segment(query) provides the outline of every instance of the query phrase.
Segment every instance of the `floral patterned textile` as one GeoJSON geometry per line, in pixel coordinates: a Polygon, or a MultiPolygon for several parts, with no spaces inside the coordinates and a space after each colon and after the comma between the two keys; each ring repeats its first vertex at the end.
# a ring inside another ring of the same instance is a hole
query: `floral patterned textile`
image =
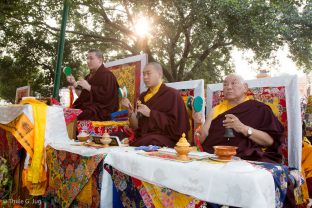
{"type": "MultiPolygon", "coordinates": [[[[198,200],[198,199],[188,196],[165,187],[160,187],[137,179],[127,175],[119,171],[108,165],[104,165],[111,175],[115,185],[119,193],[122,203],[131,207],[146,207],[150,208],[154,207],[158,208],[159,207],[203,207],[201,206],[210,207],[221,207],[221,205],[218,205],[198,200]],[[141,204],[144,203],[144,206],[141,204]]],[[[280,208],[286,205],[284,204],[289,185],[290,184],[294,185],[294,181],[301,181],[300,177],[296,179],[294,178],[294,174],[290,174],[292,170],[290,171],[287,166],[268,163],[262,162],[256,162],[250,161],[250,164],[257,168],[264,169],[268,171],[272,174],[274,181],[275,186],[276,202],[276,207],[280,208]]],[[[302,184],[295,184],[295,187],[298,187],[302,184]]]]}
{"type": "Polygon", "coordinates": [[[136,106],[136,102],[138,98],[140,91],[140,75],[141,63],[142,62],[138,61],[132,63],[114,66],[109,68],[115,76],[117,79],[118,83],[120,87],[126,87],[128,91],[128,97],[133,106],[136,106]]]}
{"type": "MultiPolygon", "coordinates": [[[[69,152],[56,150],[48,146],[46,150],[47,158],[47,163],[49,171],[49,186],[47,192],[47,196],[52,196],[56,194],[58,202],[61,207],[69,207],[77,196],[82,190],[86,185],[93,175],[92,186],[92,194],[98,197],[92,197],[92,206],[99,202],[99,193],[94,193],[98,188],[95,183],[102,180],[94,178],[100,174],[96,173],[97,167],[101,167],[100,163],[103,159],[105,155],[96,155],[91,157],[87,157],[74,154],[69,152]]],[[[99,168],[100,172],[103,168],[99,168]]]]}
{"type": "Polygon", "coordinates": [[[18,141],[14,138],[12,134],[0,128],[0,156],[7,159],[10,165],[9,167],[11,171],[15,168],[18,163],[19,163],[20,159],[18,152],[22,149],[22,147],[18,141]]]}
{"type": "Polygon", "coordinates": [[[79,109],[65,108],[62,110],[64,111],[64,115],[66,124],[67,125],[71,122],[75,120],[77,117],[77,116],[83,111],[79,109]]]}
{"type": "Polygon", "coordinates": [[[127,175],[121,172],[106,164],[105,168],[111,175],[120,197],[122,203],[124,207],[130,208],[134,207],[159,208],[179,207],[194,208],[203,208],[210,207],[207,202],[202,201],[180,193],[165,187],[160,187],[148,183],[127,175]]]}
{"type": "Polygon", "coordinates": [[[106,130],[110,135],[111,135],[115,134],[121,138],[119,139],[122,139],[126,137],[133,137],[133,133],[131,129],[127,126],[94,126],[92,123],[92,121],[86,120],[80,120],[82,121],[77,121],[77,129],[79,134],[82,130],[86,131],[92,135],[102,136],[106,130]]]}
{"type": "Polygon", "coordinates": [[[283,204],[285,200],[287,191],[289,177],[289,171],[287,166],[269,163],[261,162],[254,162],[250,161],[249,163],[255,166],[255,167],[264,169],[268,171],[272,174],[274,180],[275,186],[275,196],[276,194],[275,201],[276,207],[283,207],[283,204]]]}

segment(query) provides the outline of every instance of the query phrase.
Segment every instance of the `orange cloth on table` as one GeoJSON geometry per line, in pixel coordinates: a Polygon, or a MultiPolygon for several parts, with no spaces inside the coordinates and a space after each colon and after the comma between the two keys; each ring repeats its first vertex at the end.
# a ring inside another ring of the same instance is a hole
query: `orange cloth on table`
{"type": "Polygon", "coordinates": [[[30,122],[28,118],[23,114],[19,117],[10,123],[6,125],[0,125],[4,129],[12,133],[15,137],[26,150],[30,157],[29,166],[24,168],[22,177],[23,185],[26,186],[29,191],[30,195],[38,196],[44,194],[47,183],[47,177],[45,168],[44,147],[44,140],[46,123],[47,105],[44,103],[33,99],[27,98],[29,99],[22,100],[20,104],[31,104],[32,108],[34,121],[34,125],[30,122]]]}
{"type": "Polygon", "coordinates": [[[150,99],[158,92],[160,87],[162,83],[162,81],[160,84],[154,87],[149,88],[149,89],[148,93],[144,96],[144,102],[146,102],[150,99]]]}
{"type": "MultiPolygon", "coordinates": [[[[301,161],[302,171],[305,179],[310,178],[312,177],[312,146],[308,140],[306,139],[308,138],[304,138],[302,148],[302,163],[301,161]]],[[[306,183],[304,187],[303,185],[303,190],[304,198],[309,198],[309,195],[306,183]]]]}
{"type": "MultiPolygon", "coordinates": [[[[8,124],[4,125],[0,123],[0,127],[9,132],[14,136],[17,141],[21,144],[28,154],[29,154],[30,158],[33,158],[34,154],[34,125],[33,125],[25,114],[23,114],[8,124]]],[[[28,170],[23,170],[22,178],[23,186],[26,186],[29,191],[31,195],[41,195],[45,193],[45,191],[47,183],[47,179],[46,172],[44,171],[40,171],[41,175],[39,175],[40,179],[39,178],[40,182],[36,183],[33,183],[27,180],[28,170]]],[[[44,161],[43,160],[41,165],[40,170],[43,170],[44,165],[44,161]]],[[[36,171],[39,173],[39,170],[36,171]]]]}
{"type": "MultiPolygon", "coordinates": [[[[230,105],[228,101],[226,100],[225,100],[213,108],[213,115],[212,119],[214,119],[219,115],[231,109],[237,105],[230,105]]],[[[243,102],[247,101],[250,99],[247,97],[246,96],[243,102]]]]}

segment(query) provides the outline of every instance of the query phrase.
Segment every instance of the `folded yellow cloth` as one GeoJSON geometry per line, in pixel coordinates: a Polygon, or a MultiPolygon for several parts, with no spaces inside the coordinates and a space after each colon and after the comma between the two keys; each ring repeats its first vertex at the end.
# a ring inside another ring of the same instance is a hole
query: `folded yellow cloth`
{"type": "Polygon", "coordinates": [[[32,106],[34,122],[34,135],[33,139],[34,147],[33,155],[31,158],[31,164],[25,172],[27,175],[26,181],[31,183],[31,185],[26,187],[31,189],[29,194],[36,195],[40,195],[44,194],[45,190],[41,182],[48,180],[47,179],[44,166],[45,162],[44,153],[44,141],[46,122],[47,108],[46,104],[37,100],[30,98],[24,100],[22,100],[20,104],[29,104],[32,106]]]}

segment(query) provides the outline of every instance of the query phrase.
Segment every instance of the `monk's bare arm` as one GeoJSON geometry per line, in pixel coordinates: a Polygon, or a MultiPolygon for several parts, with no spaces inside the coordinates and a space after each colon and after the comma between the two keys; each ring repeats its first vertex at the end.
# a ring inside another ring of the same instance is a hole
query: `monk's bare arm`
{"type": "MultiPolygon", "coordinates": [[[[255,129],[252,129],[252,131],[253,131],[251,136],[249,136],[249,140],[250,139],[256,143],[262,146],[267,147],[272,145],[274,141],[272,137],[267,133],[263,131],[255,129]]],[[[247,125],[245,128],[244,135],[247,136],[247,132],[249,127],[247,125]]]]}
{"type": "Polygon", "coordinates": [[[213,110],[211,110],[206,118],[206,120],[203,126],[200,128],[199,133],[199,138],[201,143],[203,143],[206,138],[208,135],[208,134],[212,120],[213,114],[213,110]]]}

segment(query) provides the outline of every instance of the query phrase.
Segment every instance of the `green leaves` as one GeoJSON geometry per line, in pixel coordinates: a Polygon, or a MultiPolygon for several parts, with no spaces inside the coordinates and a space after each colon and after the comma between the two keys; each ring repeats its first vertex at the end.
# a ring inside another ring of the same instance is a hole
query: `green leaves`
{"type": "MultiPolygon", "coordinates": [[[[204,78],[208,83],[219,82],[223,75],[233,71],[230,53],[233,47],[244,49],[251,49],[255,54],[255,60],[260,62],[272,56],[272,52],[287,44],[293,58],[299,66],[304,67],[308,72],[312,67],[311,36],[312,3],[302,0],[273,1],[255,0],[163,0],[156,1],[146,0],[113,0],[109,1],[99,0],[70,0],[69,18],[67,27],[64,66],[71,66],[74,73],[87,69],[83,64],[85,52],[90,48],[100,48],[106,55],[106,60],[112,60],[138,54],[142,52],[147,53],[150,61],[158,61],[163,65],[165,77],[168,81],[175,81],[204,78]],[[134,28],[138,18],[144,16],[150,23],[150,31],[145,37],[141,37],[134,28]]],[[[27,83],[31,80],[33,90],[48,96],[51,91],[54,74],[56,51],[57,46],[63,1],[41,1],[29,0],[24,2],[16,1],[0,2],[0,44],[1,50],[7,52],[1,56],[0,67],[0,73],[19,74],[18,69],[25,72],[22,79],[17,76],[7,76],[12,78],[2,79],[5,84],[12,83],[16,85],[27,83]],[[5,55],[11,58],[11,66],[4,59],[5,55]]],[[[3,97],[4,90],[0,90],[0,97],[3,97]]],[[[61,86],[67,86],[63,79],[61,86]]]]}

